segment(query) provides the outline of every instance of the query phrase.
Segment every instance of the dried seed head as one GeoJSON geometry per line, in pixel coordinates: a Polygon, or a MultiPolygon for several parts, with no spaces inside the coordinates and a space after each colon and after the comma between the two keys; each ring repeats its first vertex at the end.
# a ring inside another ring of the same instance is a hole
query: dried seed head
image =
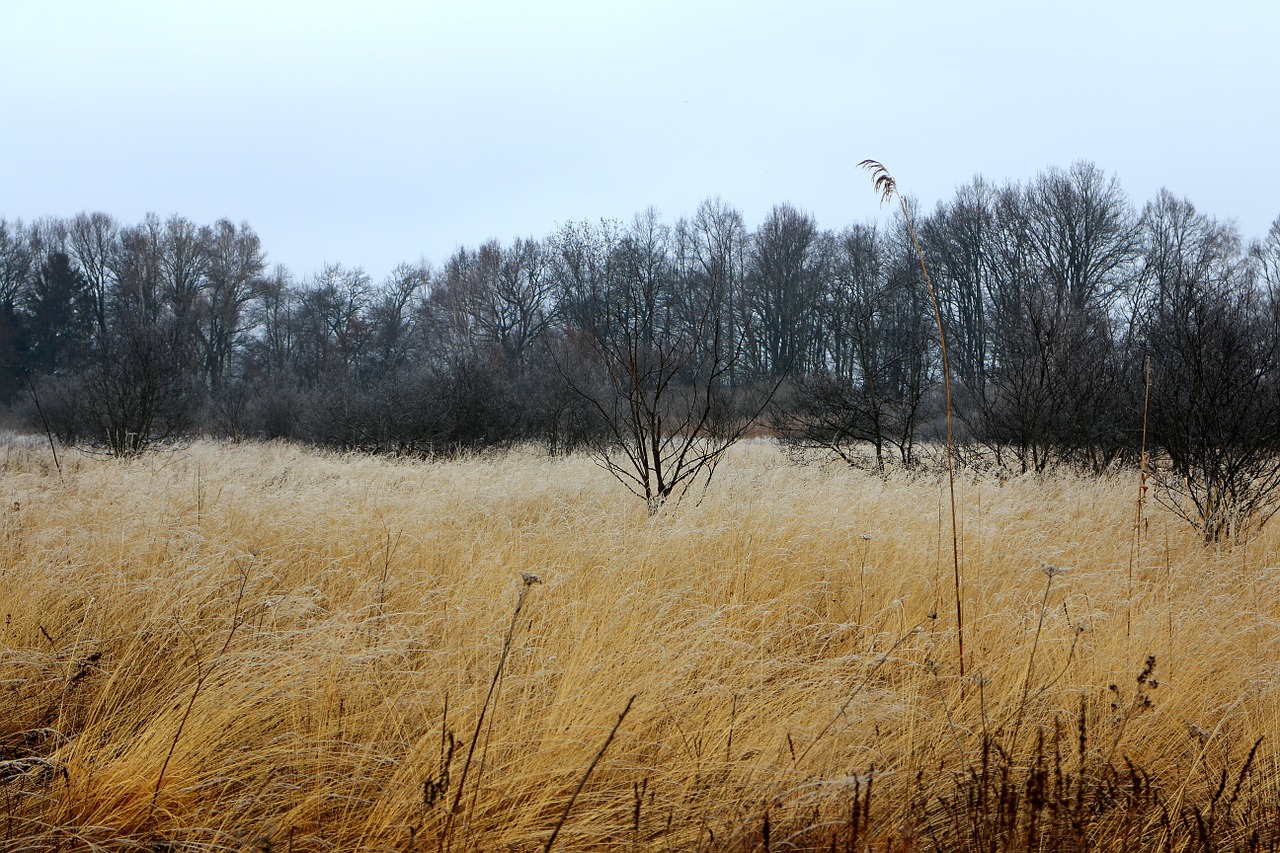
{"type": "Polygon", "coordinates": [[[1051,579],[1056,576],[1061,574],[1065,574],[1068,570],[1067,568],[1055,566],[1041,560],[1040,567],[1042,572],[1051,579]]]}
{"type": "Polygon", "coordinates": [[[889,201],[897,192],[895,180],[880,162],[868,159],[863,161],[858,165],[862,168],[872,172],[875,191],[880,194],[882,203],[889,201]]]}

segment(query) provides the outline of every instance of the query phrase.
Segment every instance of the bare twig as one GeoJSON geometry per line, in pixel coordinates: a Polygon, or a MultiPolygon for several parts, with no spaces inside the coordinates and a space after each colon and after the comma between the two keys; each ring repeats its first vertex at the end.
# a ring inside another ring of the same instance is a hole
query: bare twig
{"type": "Polygon", "coordinates": [[[149,810],[149,814],[154,813],[166,770],[174,754],[192,710],[204,684],[211,675],[227,651],[242,621],[240,615],[250,573],[247,567],[240,567],[240,582],[234,603],[231,624],[226,637],[217,654],[206,669],[202,669],[199,659],[197,657],[197,680],[186,707],[175,732],[155,783],[149,810]]]}
{"type": "Polygon", "coordinates": [[[1021,728],[1025,711],[1029,700],[1035,660],[1047,610],[1047,604],[1052,588],[1054,578],[1065,570],[1042,562],[1042,569],[1047,577],[1032,646],[1028,658],[1021,696],[1016,712],[1012,735],[1009,741],[1011,748],[1016,748],[1018,736],[1021,728]]]}
{"type": "Polygon", "coordinates": [[[52,430],[41,405],[35,386],[28,373],[24,369],[23,379],[31,396],[45,433],[57,473],[62,474],[60,463],[52,430]]]}
{"type": "Polygon", "coordinates": [[[567,803],[543,849],[543,853],[549,853],[577,798],[583,789],[590,776],[610,745],[622,723],[629,712],[638,694],[632,694],[604,742],[587,768],[567,803]]]}

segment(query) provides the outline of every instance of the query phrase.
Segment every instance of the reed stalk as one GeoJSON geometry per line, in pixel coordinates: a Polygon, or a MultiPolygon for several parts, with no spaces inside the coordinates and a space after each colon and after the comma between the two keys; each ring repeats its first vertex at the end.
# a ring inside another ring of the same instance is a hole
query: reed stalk
{"type": "Polygon", "coordinates": [[[946,430],[946,458],[951,524],[953,568],[953,585],[957,632],[959,672],[963,678],[965,671],[964,628],[962,575],[960,570],[959,543],[955,488],[954,443],[951,384],[948,352],[945,333],[938,300],[906,200],[898,190],[896,181],[880,162],[868,159],[861,162],[860,167],[872,172],[874,187],[881,196],[882,203],[896,197],[918,260],[933,312],[939,340],[942,363],[946,430]]]}

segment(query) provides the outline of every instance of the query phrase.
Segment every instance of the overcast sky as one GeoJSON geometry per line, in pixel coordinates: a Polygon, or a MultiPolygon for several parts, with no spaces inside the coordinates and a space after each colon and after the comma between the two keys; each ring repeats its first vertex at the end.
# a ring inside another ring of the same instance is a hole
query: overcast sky
{"type": "Polygon", "coordinates": [[[1216,217],[1235,219],[1246,238],[1261,237],[1280,212],[1280,4],[1270,0],[1053,2],[846,2],[471,0],[448,2],[218,0],[0,0],[0,217],[29,219],[101,209],[134,223],[149,210],[209,223],[223,216],[253,225],[270,257],[304,277],[328,261],[363,267],[379,280],[401,261],[442,261],[459,245],[548,234],[568,220],[630,217],[650,205],[671,222],[714,195],[739,208],[753,228],[775,203],[791,202],[832,228],[886,216],[857,161],[883,160],[904,190],[930,208],[978,172],[1000,183],[1085,158],[1116,175],[1138,206],[1164,186],[1216,217]]]}

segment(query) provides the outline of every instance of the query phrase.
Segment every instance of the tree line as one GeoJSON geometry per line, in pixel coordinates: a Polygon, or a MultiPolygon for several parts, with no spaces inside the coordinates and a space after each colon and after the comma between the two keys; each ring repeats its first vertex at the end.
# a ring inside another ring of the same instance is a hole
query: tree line
{"type": "MultiPolygon", "coordinates": [[[[922,274],[902,216],[831,230],[792,205],[777,204],[753,230],[727,202],[713,198],[671,223],[649,209],[629,221],[572,222],[545,236],[459,248],[441,264],[405,263],[377,283],[360,268],[334,264],[302,278],[268,261],[253,228],[224,219],[204,226],[177,215],[128,224],[99,212],[26,223],[0,219],[0,396],[18,423],[123,456],[186,433],[289,439],[381,452],[431,454],[539,441],[554,452],[605,446],[659,454],[650,432],[736,439],[750,427],[769,431],[797,451],[821,451],[872,468],[920,465],[943,417],[938,334],[922,274]]],[[[1199,518],[1213,539],[1238,528],[1240,508],[1257,499],[1256,519],[1280,481],[1280,220],[1257,242],[1167,191],[1137,207],[1114,177],[1084,162],[999,186],[977,176],[929,212],[911,211],[936,293],[950,358],[959,451],[965,460],[1012,473],[1061,467],[1098,471],[1151,458],[1168,473],[1168,498],[1199,518]],[[1213,471],[1211,490],[1190,485],[1213,471]]]]}

